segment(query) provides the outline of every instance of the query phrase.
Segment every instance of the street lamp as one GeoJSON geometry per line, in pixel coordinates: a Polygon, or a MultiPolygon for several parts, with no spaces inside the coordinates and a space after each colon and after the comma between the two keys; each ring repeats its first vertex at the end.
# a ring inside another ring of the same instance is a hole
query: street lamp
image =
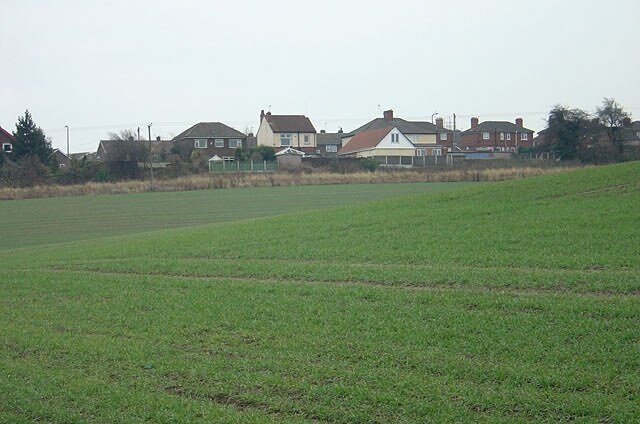
{"type": "Polygon", "coordinates": [[[70,154],[69,145],[69,126],[67,125],[65,125],[66,130],[66,134],[67,150],[67,156],[71,155],[70,154]]]}
{"type": "Polygon", "coordinates": [[[436,115],[440,115],[439,114],[438,112],[434,112],[431,116],[431,122],[433,125],[434,119],[434,118],[436,115]]]}
{"type": "Polygon", "coordinates": [[[149,145],[149,153],[150,173],[150,191],[153,191],[153,173],[152,152],[151,131],[152,122],[148,124],[149,145]]]}

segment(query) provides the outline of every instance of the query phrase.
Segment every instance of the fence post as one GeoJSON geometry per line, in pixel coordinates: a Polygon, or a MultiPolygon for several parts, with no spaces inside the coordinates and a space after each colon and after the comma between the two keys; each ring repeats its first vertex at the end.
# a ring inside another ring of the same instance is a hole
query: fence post
{"type": "Polygon", "coordinates": [[[254,167],[253,160],[251,160],[250,163],[250,168],[252,172],[254,171],[254,167]]]}
{"type": "Polygon", "coordinates": [[[226,161],[221,162],[223,163],[223,172],[227,171],[226,170],[226,161]]]}
{"type": "Polygon", "coordinates": [[[438,164],[438,155],[436,155],[438,154],[434,155],[434,163],[436,167],[438,164]]]}

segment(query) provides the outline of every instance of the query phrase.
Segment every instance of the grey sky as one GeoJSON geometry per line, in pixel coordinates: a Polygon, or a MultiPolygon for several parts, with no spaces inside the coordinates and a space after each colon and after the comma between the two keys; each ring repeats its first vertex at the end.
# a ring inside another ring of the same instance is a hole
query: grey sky
{"type": "Polygon", "coordinates": [[[0,126],[12,132],[18,116],[29,108],[37,124],[52,138],[54,147],[66,148],[64,125],[71,126],[71,152],[94,150],[107,133],[140,126],[145,135],[148,122],[153,122],[152,135],[167,138],[200,121],[222,121],[239,130],[256,129],[261,108],[277,114],[307,114],[318,130],[352,129],[392,108],[399,117],[428,120],[435,111],[446,119],[456,112],[459,128],[467,129],[471,115],[479,115],[480,120],[525,118],[525,126],[535,130],[543,129],[549,108],[558,103],[593,111],[604,97],[614,97],[637,119],[640,115],[640,31],[637,24],[640,2],[636,0],[582,1],[535,0],[371,1],[326,0],[322,1],[206,1],[202,0],[160,1],[0,0],[0,126]]]}

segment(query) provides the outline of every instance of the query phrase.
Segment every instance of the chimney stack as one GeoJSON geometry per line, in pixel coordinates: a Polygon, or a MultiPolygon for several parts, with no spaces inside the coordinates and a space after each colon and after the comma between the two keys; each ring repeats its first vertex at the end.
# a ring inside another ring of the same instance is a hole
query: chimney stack
{"type": "Polygon", "coordinates": [[[518,127],[523,127],[523,118],[516,118],[515,122],[518,127]]]}
{"type": "Polygon", "coordinates": [[[472,117],[471,120],[471,129],[477,128],[479,124],[479,121],[477,117],[472,117]]]}
{"type": "Polygon", "coordinates": [[[442,117],[438,117],[437,119],[436,117],[436,126],[439,128],[444,128],[444,121],[442,117]]]}
{"type": "Polygon", "coordinates": [[[389,109],[391,110],[384,111],[383,114],[384,119],[388,121],[393,121],[394,117],[393,116],[393,110],[389,109]]]}

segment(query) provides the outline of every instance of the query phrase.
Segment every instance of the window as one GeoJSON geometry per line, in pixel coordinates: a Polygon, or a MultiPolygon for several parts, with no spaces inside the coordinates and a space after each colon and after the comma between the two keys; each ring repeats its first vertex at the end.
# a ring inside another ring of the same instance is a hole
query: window
{"type": "Polygon", "coordinates": [[[505,134],[501,132],[500,135],[500,140],[503,141],[504,141],[505,137],[505,134]]]}
{"type": "Polygon", "coordinates": [[[506,136],[506,140],[509,141],[511,140],[511,133],[507,133],[506,136]]]}
{"type": "Polygon", "coordinates": [[[194,142],[194,147],[199,149],[203,149],[207,148],[207,140],[205,139],[195,139],[194,142]]]}
{"type": "Polygon", "coordinates": [[[224,147],[224,139],[215,139],[215,146],[216,148],[220,148],[224,147]]]}
{"type": "Polygon", "coordinates": [[[2,146],[2,152],[7,153],[11,153],[12,151],[12,144],[10,143],[3,143],[2,146]]]}
{"type": "Polygon", "coordinates": [[[447,133],[441,133],[440,136],[440,140],[443,141],[447,141],[447,137],[448,137],[447,133]]]}
{"type": "Polygon", "coordinates": [[[240,139],[230,139],[229,142],[229,148],[242,148],[242,140],[240,139]]]}
{"type": "Polygon", "coordinates": [[[309,135],[304,135],[304,145],[308,145],[310,144],[309,135]]]}
{"type": "Polygon", "coordinates": [[[640,131],[637,131],[636,133],[636,137],[639,138],[640,138],[640,131]]]}
{"type": "Polygon", "coordinates": [[[442,154],[442,150],[438,148],[439,149],[432,149],[431,152],[433,156],[441,156],[442,154]]]}
{"type": "Polygon", "coordinates": [[[337,151],[337,145],[326,145],[325,150],[328,153],[336,153],[337,151]]]}
{"type": "Polygon", "coordinates": [[[483,132],[482,135],[483,140],[489,140],[490,138],[490,133],[488,132],[483,132]]]}
{"type": "Polygon", "coordinates": [[[280,137],[280,145],[283,146],[290,146],[291,144],[291,134],[281,134],[280,137]]]}
{"type": "Polygon", "coordinates": [[[236,158],[232,157],[225,156],[224,158],[223,156],[223,161],[229,162],[233,162],[235,159],[236,158]]]}
{"type": "Polygon", "coordinates": [[[521,136],[521,140],[524,141],[528,140],[528,133],[522,133],[521,136]]]}
{"type": "Polygon", "coordinates": [[[395,133],[393,135],[392,133],[391,143],[399,143],[399,134],[395,133]]]}
{"type": "Polygon", "coordinates": [[[416,156],[425,156],[425,149],[416,149],[416,156]]]}

